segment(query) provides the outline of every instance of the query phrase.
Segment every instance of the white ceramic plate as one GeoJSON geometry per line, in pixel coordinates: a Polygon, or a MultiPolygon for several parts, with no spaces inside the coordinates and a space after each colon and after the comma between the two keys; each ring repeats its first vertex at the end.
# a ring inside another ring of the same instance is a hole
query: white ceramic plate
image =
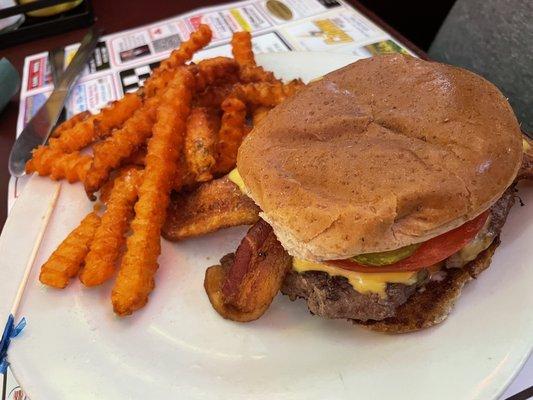
{"type": "MultiPolygon", "coordinates": [[[[110,285],[91,290],[85,289],[76,281],[64,291],[51,290],[38,283],[38,268],[66,235],[91,208],[80,186],[63,184],[58,202],[37,258],[20,313],[29,320],[23,335],[13,341],[10,356],[15,375],[32,400],[49,399],[267,399],[488,399],[497,398],[530,353],[533,337],[533,269],[530,264],[533,259],[533,191],[531,186],[522,188],[520,194],[526,207],[515,206],[503,231],[502,244],[496,253],[491,268],[467,286],[459,302],[447,321],[438,327],[413,334],[393,336],[369,332],[344,321],[331,321],[309,315],[303,301],[291,302],[285,296],[278,296],[266,314],[257,322],[240,324],[222,320],[211,307],[202,286],[205,268],[236,247],[246,230],[242,228],[226,230],[205,237],[176,244],[163,241],[156,287],[147,306],[130,318],[120,319],[113,314],[110,302],[110,285]]],[[[352,57],[335,54],[288,53],[260,56],[261,63],[287,78],[298,76],[311,79],[350,62],[352,57]]],[[[0,267],[0,295],[13,285],[10,270],[18,266],[0,267]]],[[[7,227],[22,236],[34,218],[27,214],[7,227]]],[[[25,191],[34,191],[38,185],[31,181],[25,191]]],[[[20,242],[14,239],[11,245],[16,249],[20,242]]]]}

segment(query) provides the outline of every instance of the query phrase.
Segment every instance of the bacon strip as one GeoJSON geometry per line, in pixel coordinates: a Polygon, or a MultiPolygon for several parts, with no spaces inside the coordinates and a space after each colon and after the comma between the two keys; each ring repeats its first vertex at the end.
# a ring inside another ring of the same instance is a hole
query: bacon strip
{"type": "Polygon", "coordinates": [[[221,265],[210,267],[206,272],[204,286],[213,307],[223,317],[234,321],[245,322],[257,319],[264,314],[279,291],[286,274],[291,268],[292,259],[280,244],[269,225],[264,220],[259,220],[248,232],[236,251],[235,256],[231,255],[225,256],[221,261],[221,265]]]}

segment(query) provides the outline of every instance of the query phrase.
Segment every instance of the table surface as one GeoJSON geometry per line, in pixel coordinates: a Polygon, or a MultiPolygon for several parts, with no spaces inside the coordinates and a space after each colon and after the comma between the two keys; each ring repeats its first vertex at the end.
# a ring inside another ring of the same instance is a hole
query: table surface
{"type": "MultiPolygon", "coordinates": [[[[93,0],[94,11],[97,20],[96,25],[104,29],[107,34],[131,28],[188,11],[194,8],[212,5],[223,2],[214,0],[198,0],[194,2],[159,0],[133,2],[126,0],[93,0]],[[124,10],[127,10],[127,18],[124,18],[124,10]]],[[[9,153],[14,141],[18,111],[18,93],[8,105],[0,116],[0,229],[4,225],[7,215],[7,198],[8,184],[10,176],[7,168],[9,153]]],[[[80,42],[87,29],[80,29],[22,44],[2,50],[0,55],[7,58],[21,74],[25,57],[29,55],[74,43],[80,42]]],[[[394,35],[405,45],[421,56],[425,56],[422,52],[369,11],[355,1],[349,0],[351,4],[394,35]]]]}

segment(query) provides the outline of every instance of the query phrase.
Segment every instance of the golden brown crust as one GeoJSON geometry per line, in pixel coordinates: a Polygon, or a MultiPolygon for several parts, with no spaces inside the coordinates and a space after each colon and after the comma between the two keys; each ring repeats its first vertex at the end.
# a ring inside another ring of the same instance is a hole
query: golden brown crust
{"type": "Polygon", "coordinates": [[[507,101],[497,88],[480,77],[463,69],[398,55],[389,55],[359,61],[311,84],[273,110],[244,141],[239,151],[238,168],[251,196],[264,212],[263,218],[271,224],[284,247],[294,256],[314,260],[346,258],[361,253],[388,250],[428,239],[456,227],[490,207],[515,178],[522,158],[521,136],[518,123],[507,101]]]}
{"type": "Polygon", "coordinates": [[[460,295],[465,284],[474,279],[489,266],[493,255],[500,242],[498,237],[493,243],[474,260],[462,268],[448,270],[445,279],[439,282],[434,281],[427,284],[424,291],[418,292],[411,296],[407,302],[397,308],[395,316],[381,321],[354,322],[375,331],[390,333],[405,333],[431,327],[440,323],[446,319],[460,295]]]}
{"type": "Polygon", "coordinates": [[[201,185],[193,192],[175,195],[171,202],[162,234],[167,240],[176,241],[190,237],[199,236],[225,228],[233,226],[254,224],[259,218],[259,209],[252,200],[243,194],[236,185],[227,178],[223,177],[201,185]]]}

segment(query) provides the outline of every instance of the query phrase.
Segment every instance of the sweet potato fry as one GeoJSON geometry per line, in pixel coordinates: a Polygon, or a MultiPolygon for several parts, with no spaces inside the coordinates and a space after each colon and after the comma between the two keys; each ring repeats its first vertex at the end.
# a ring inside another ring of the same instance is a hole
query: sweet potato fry
{"type": "MultiPolygon", "coordinates": [[[[107,205],[113,189],[116,180],[132,169],[142,169],[140,167],[144,167],[144,160],[145,152],[143,158],[143,164],[133,164],[135,163],[124,164],[124,166],[116,170],[114,170],[110,178],[100,189],[99,194],[99,198],[100,202],[107,205]]],[[[143,150],[146,152],[146,149],[143,150]]]]}
{"type": "Polygon", "coordinates": [[[224,57],[213,57],[215,58],[206,59],[199,62],[197,66],[198,71],[196,78],[196,91],[202,91],[210,85],[219,85],[227,83],[234,83],[238,81],[238,64],[230,58],[224,57]]]}
{"type": "Polygon", "coordinates": [[[234,32],[231,42],[232,52],[235,61],[241,66],[255,66],[256,63],[252,47],[252,38],[250,33],[246,31],[234,32]]]}
{"type": "Polygon", "coordinates": [[[184,149],[185,151],[186,169],[192,174],[196,182],[204,182],[212,179],[211,170],[216,161],[215,145],[217,141],[218,130],[220,125],[220,119],[214,109],[200,108],[193,108],[187,122],[187,126],[184,149]]]}
{"type": "Polygon", "coordinates": [[[141,98],[136,94],[127,94],[121,99],[113,102],[103,109],[97,114],[89,116],[80,122],[75,124],[69,129],[64,129],[59,137],[49,139],[49,147],[53,149],[57,149],[67,153],[82,149],[98,138],[104,137],[110,134],[111,130],[121,125],[141,106],[141,98]]]}
{"type": "Polygon", "coordinates": [[[71,183],[84,180],[91,163],[91,156],[80,154],[79,152],[65,153],[60,150],[50,148],[46,146],[40,146],[33,151],[32,158],[26,163],[26,173],[30,174],[35,172],[42,176],[48,176],[54,180],[59,180],[66,179],[71,183]]]}
{"type": "Polygon", "coordinates": [[[199,92],[195,97],[193,104],[197,107],[219,108],[224,100],[232,93],[234,84],[223,84],[219,85],[208,86],[203,92],[199,92]]]}
{"type": "Polygon", "coordinates": [[[131,165],[138,166],[144,166],[145,164],[146,150],[146,146],[142,146],[132,154],[128,157],[126,158],[122,161],[122,165],[127,166],[131,165]]]}
{"type": "Polygon", "coordinates": [[[60,136],[64,132],[74,128],[77,124],[83,121],[88,118],[92,114],[88,111],[84,111],[75,115],[63,122],[55,128],[51,134],[51,138],[56,138],[60,136]]]}
{"type": "Polygon", "coordinates": [[[163,237],[172,241],[179,241],[190,237],[201,236],[227,227],[253,224],[259,220],[259,209],[251,199],[242,193],[238,187],[226,176],[209,182],[204,183],[192,192],[175,194],[167,212],[167,217],[162,232],[163,237]]]}
{"type": "Polygon", "coordinates": [[[137,110],[130,119],[127,120],[122,127],[114,132],[112,136],[97,144],[93,148],[93,160],[87,173],[85,181],[85,190],[90,198],[94,198],[94,194],[105,182],[109,177],[111,170],[120,166],[122,162],[140,148],[151,135],[159,99],[155,97],[146,100],[142,107],[137,110]]]}
{"type": "Polygon", "coordinates": [[[92,212],[83,219],[78,227],[74,229],[52,254],[46,263],[42,265],[39,279],[43,284],[57,288],[65,288],[68,284],[70,279],[75,277],[81,268],[86,255],[89,250],[89,245],[100,222],[100,217],[94,212],[92,212]]]}
{"type": "Polygon", "coordinates": [[[88,253],[85,259],[85,265],[80,274],[80,281],[86,286],[96,286],[101,284],[111,278],[115,270],[115,265],[125,241],[125,234],[128,227],[128,223],[133,215],[133,207],[137,197],[138,187],[142,178],[142,171],[133,168],[129,168],[124,171],[116,178],[107,203],[107,208],[102,217],[101,222],[96,231],[88,253]]]}
{"type": "Polygon", "coordinates": [[[241,81],[246,83],[253,82],[275,82],[276,78],[272,72],[266,71],[261,67],[256,65],[255,59],[252,46],[251,35],[249,32],[235,32],[231,41],[233,57],[240,67],[239,74],[241,81]]]}
{"type": "Polygon", "coordinates": [[[99,192],[99,199],[101,203],[106,204],[108,203],[112,191],[114,186],[115,180],[114,178],[110,178],[101,188],[99,192]]]}
{"type": "Polygon", "coordinates": [[[234,91],[235,96],[247,103],[260,106],[273,107],[279,104],[288,97],[292,96],[295,93],[305,85],[299,80],[294,80],[286,84],[279,82],[270,83],[268,82],[262,82],[236,85],[234,91]]]}
{"type": "Polygon", "coordinates": [[[188,40],[182,43],[178,49],[174,50],[166,60],[161,63],[161,68],[165,69],[169,68],[171,69],[180,66],[193,57],[196,52],[206,46],[211,40],[212,36],[212,32],[209,26],[205,24],[198,25],[197,31],[192,32],[188,40]]]}
{"type": "Polygon", "coordinates": [[[240,68],[239,75],[241,81],[245,83],[264,82],[268,82],[272,83],[276,82],[280,82],[280,80],[276,79],[274,74],[272,72],[264,70],[261,66],[255,66],[247,65],[240,68]]]}
{"type": "Polygon", "coordinates": [[[270,226],[260,219],[249,231],[239,246],[234,257],[232,255],[224,257],[221,261],[222,265],[209,268],[206,272],[204,287],[213,306],[218,313],[225,318],[241,322],[251,321],[260,317],[269,307],[273,299],[280,289],[285,275],[291,267],[292,259],[277,240],[270,226]]]}
{"type": "Polygon", "coordinates": [[[144,177],[139,189],[139,197],[135,207],[135,216],[131,224],[132,234],[127,240],[127,246],[112,293],[112,301],[115,313],[122,316],[130,314],[145,305],[154,286],[154,276],[158,267],[157,260],[160,253],[160,233],[165,220],[171,187],[177,168],[177,163],[182,147],[195,82],[193,76],[185,67],[177,70],[175,77],[163,94],[153,129],[153,135],[148,144],[144,177]]]}
{"type": "Polygon", "coordinates": [[[144,89],[147,96],[152,96],[164,89],[173,78],[174,74],[174,69],[182,65],[193,57],[196,52],[206,46],[211,40],[212,36],[212,32],[208,25],[201,24],[195,32],[192,32],[188,40],[181,43],[180,47],[172,52],[170,56],[160,64],[160,66],[155,70],[150,78],[145,82],[144,89]]]}
{"type": "Polygon", "coordinates": [[[241,142],[250,129],[246,124],[246,106],[242,101],[235,97],[228,97],[222,104],[223,115],[222,117],[221,126],[218,137],[219,141],[217,145],[217,162],[214,171],[218,174],[225,174],[235,167],[237,152],[241,142]]]}

